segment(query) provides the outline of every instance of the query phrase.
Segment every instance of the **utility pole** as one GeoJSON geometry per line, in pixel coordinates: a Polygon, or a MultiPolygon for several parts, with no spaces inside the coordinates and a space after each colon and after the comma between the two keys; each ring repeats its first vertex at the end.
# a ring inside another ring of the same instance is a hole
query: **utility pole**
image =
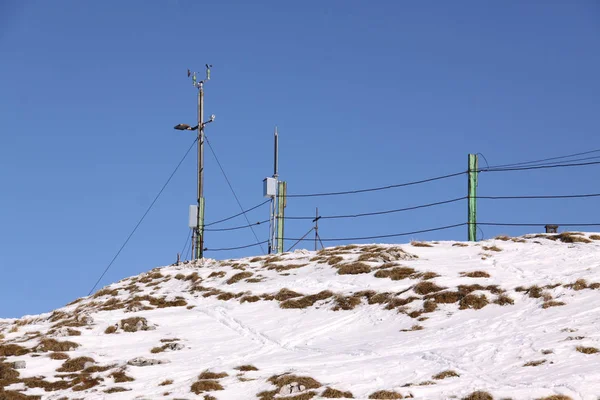
{"type": "Polygon", "coordinates": [[[318,220],[322,217],[320,217],[318,212],[318,208],[316,208],[316,216],[313,222],[315,222],[315,228],[314,226],[315,231],[315,235],[314,244],[315,251],[317,251],[317,242],[319,237],[318,230],[318,220]]]}
{"type": "Polygon", "coordinates": [[[204,129],[205,125],[214,121],[215,117],[213,114],[208,121],[204,122],[204,83],[210,79],[210,69],[212,65],[206,64],[206,75],[204,80],[197,81],[196,72],[187,71],[188,77],[192,77],[193,86],[198,89],[198,101],[197,126],[193,127],[183,124],[178,124],[174,129],[181,130],[197,130],[198,161],[197,164],[197,206],[190,206],[189,225],[193,230],[192,247],[192,259],[202,259],[204,248],[204,226],[205,200],[203,195],[204,171],[204,129]]]}
{"type": "Polygon", "coordinates": [[[475,242],[476,240],[476,233],[477,225],[476,227],[477,215],[476,211],[477,205],[477,185],[478,171],[477,173],[478,165],[478,156],[475,154],[469,154],[468,157],[468,240],[475,242]]]}
{"type": "Polygon", "coordinates": [[[268,177],[263,180],[263,185],[264,197],[268,197],[271,199],[270,210],[270,231],[268,253],[282,253],[284,250],[284,242],[283,238],[284,232],[284,209],[286,206],[286,182],[279,181],[278,168],[278,130],[275,126],[274,137],[274,172],[272,177],[268,177]]]}

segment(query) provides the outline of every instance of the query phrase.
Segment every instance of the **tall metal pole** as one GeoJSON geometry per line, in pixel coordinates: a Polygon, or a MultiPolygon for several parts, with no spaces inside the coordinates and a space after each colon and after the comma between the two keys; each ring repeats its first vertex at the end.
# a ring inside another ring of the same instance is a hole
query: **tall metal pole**
{"type": "Polygon", "coordinates": [[[318,223],[319,217],[318,212],[318,208],[316,208],[316,216],[314,222],[315,220],[315,238],[314,243],[315,251],[317,251],[318,230],[318,223]]]}
{"type": "Polygon", "coordinates": [[[203,192],[204,148],[204,128],[203,124],[204,118],[204,94],[203,83],[202,80],[199,84],[198,99],[198,169],[197,196],[197,207],[198,205],[196,232],[196,244],[195,248],[196,252],[195,257],[197,259],[203,258],[204,240],[204,203],[203,192]]]}

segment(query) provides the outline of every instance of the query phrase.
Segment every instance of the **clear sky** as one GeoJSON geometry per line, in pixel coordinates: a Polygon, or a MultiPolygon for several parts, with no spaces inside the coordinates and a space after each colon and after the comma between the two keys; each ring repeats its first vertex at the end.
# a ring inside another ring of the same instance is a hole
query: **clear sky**
{"type": "MultiPolygon", "coordinates": [[[[49,311],[87,294],[193,141],[194,133],[172,130],[174,124],[196,122],[196,93],[185,70],[203,71],[205,62],[213,64],[211,81],[206,85],[205,113],[218,116],[205,130],[245,209],[262,202],[262,178],[272,175],[272,131],[277,124],[280,132],[280,174],[293,194],[359,189],[417,180],[467,170],[467,153],[482,153],[491,166],[600,149],[600,4],[596,1],[304,1],[4,1],[0,1],[0,183],[0,318],[49,311]]],[[[99,286],[175,261],[188,236],[187,207],[196,201],[196,150],[187,159],[99,286]]],[[[467,195],[466,175],[418,186],[337,197],[290,198],[286,212],[290,216],[313,215],[317,206],[322,215],[378,211],[451,199],[467,195]]],[[[547,170],[480,174],[479,195],[532,195],[596,193],[599,166],[547,170]]],[[[322,238],[392,234],[467,222],[467,201],[432,208],[368,218],[320,221],[322,238]]],[[[599,223],[598,198],[553,200],[479,201],[479,221],[530,223],[599,223]]],[[[205,175],[206,221],[214,221],[241,211],[207,147],[205,175]]],[[[243,246],[256,241],[249,228],[226,232],[206,232],[207,248],[243,246]]],[[[466,226],[455,229],[376,241],[467,240],[466,226]]],[[[540,232],[543,228],[483,227],[478,236],[540,232]]],[[[311,228],[312,221],[286,222],[286,237],[299,238],[311,228]]],[[[259,247],[205,255],[220,259],[261,254],[259,247]]],[[[248,214],[251,222],[268,219],[267,205],[248,214]]],[[[260,240],[267,240],[268,228],[265,224],[255,230],[260,240]]],[[[246,224],[242,217],[218,226],[231,227],[246,224]]]]}

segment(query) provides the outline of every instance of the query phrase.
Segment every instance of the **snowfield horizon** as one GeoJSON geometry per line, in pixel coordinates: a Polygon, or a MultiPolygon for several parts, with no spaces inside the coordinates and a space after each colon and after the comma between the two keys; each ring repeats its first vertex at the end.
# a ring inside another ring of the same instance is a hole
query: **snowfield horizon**
{"type": "Polygon", "coordinates": [[[219,261],[211,259],[181,262],[122,280],[52,312],[15,319],[0,319],[0,400],[25,399],[107,399],[298,400],[336,398],[373,399],[493,399],[598,400],[600,391],[600,234],[568,231],[560,234],[536,234],[514,237],[503,236],[479,242],[421,242],[336,246],[317,251],[297,250],[290,253],[219,261]]]}

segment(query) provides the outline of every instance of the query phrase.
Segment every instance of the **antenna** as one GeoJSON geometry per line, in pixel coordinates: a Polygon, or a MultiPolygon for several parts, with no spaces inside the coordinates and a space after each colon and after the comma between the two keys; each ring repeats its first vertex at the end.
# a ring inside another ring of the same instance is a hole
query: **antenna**
{"type": "Polygon", "coordinates": [[[278,177],[278,131],[277,126],[275,126],[274,137],[274,173],[273,178],[277,179],[278,177]]]}

